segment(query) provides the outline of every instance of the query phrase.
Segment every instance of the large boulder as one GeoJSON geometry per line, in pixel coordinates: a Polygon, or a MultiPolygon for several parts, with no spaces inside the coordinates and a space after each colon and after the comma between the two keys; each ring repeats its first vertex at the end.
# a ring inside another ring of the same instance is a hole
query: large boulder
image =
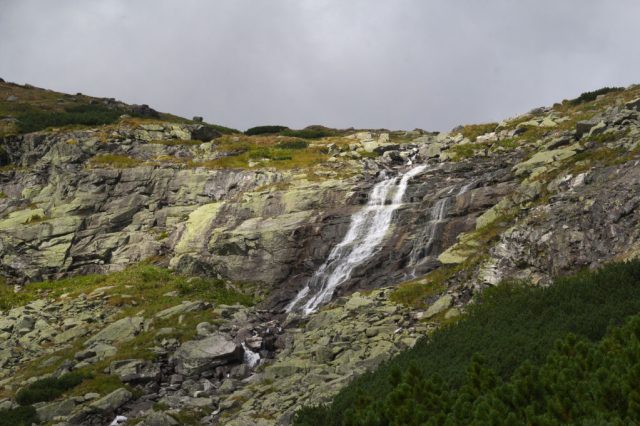
{"type": "Polygon", "coordinates": [[[453,302],[453,298],[450,294],[446,294],[441,297],[429,307],[425,314],[425,318],[430,318],[444,311],[450,307],[453,302]]]}
{"type": "Polygon", "coordinates": [[[176,366],[176,372],[188,376],[195,376],[207,370],[236,361],[240,362],[243,358],[243,350],[242,346],[235,343],[228,337],[222,334],[216,334],[201,340],[189,341],[184,343],[175,353],[173,358],[176,366]]]}
{"type": "Polygon", "coordinates": [[[120,388],[93,402],[88,406],[95,410],[105,412],[112,412],[116,410],[129,401],[133,396],[131,392],[124,388],[120,388]]]}

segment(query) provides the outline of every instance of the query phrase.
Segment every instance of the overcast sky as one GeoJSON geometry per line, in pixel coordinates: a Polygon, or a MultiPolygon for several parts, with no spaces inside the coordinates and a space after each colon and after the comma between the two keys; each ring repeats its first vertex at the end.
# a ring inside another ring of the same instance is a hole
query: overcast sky
{"type": "Polygon", "coordinates": [[[627,85],[640,82],[640,0],[625,0],[247,0],[0,0],[0,78],[66,92],[118,98],[129,103],[146,103],[159,110],[185,116],[202,115],[208,121],[242,129],[260,124],[282,124],[297,128],[316,123],[339,127],[445,130],[462,123],[494,121],[608,85],[627,85]]]}

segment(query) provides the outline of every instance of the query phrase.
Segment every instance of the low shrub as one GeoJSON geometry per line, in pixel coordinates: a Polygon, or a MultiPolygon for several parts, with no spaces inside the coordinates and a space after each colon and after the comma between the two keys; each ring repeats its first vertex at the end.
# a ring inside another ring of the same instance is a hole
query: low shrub
{"type": "Polygon", "coordinates": [[[497,372],[485,364],[481,358],[475,357],[467,369],[462,386],[456,389],[436,374],[429,378],[421,374],[414,363],[404,372],[397,369],[392,372],[390,379],[393,390],[381,400],[361,402],[348,411],[345,424],[368,426],[406,425],[483,424],[638,424],[640,420],[640,394],[638,387],[640,380],[640,316],[635,316],[622,327],[612,328],[600,342],[595,343],[571,334],[558,341],[540,366],[525,361],[508,379],[503,380],[497,372]]]}
{"type": "Polygon", "coordinates": [[[568,101],[572,105],[578,105],[582,103],[589,102],[595,100],[598,96],[609,93],[622,91],[625,89],[621,87],[604,87],[594,91],[584,92],[578,97],[568,101]]]}
{"type": "Polygon", "coordinates": [[[289,129],[289,128],[285,126],[275,125],[267,125],[263,126],[258,126],[247,129],[244,133],[250,136],[255,135],[272,134],[276,134],[289,129]]]}
{"type": "Polygon", "coordinates": [[[84,377],[78,373],[68,373],[59,378],[51,377],[39,380],[18,391],[16,395],[16,399],[17,403],[23,406],[41,402],[52,401],[67,391],[82,383],[84,377]]]}
{"type": "Polygon", "coordinates": [[[39,421],[35,407],[29,405],[10,409],[4,409],[0,410],[0,426],[30,426],[39,423],[39,421]]]}
{"type": "Polygon", "coordinates": [[[45,129],[49,127],[60,127],[70,125],[101,125],[110,124],[116,122],[122,114],[126,113],[131,114],[131,112],[115,108],[110,108],[104,105],[88,105],[79,105],[67,108],[63,111],[27,111],[18,115],[18,128],[21,133],[26,133],[33,132],[45,129]]]}

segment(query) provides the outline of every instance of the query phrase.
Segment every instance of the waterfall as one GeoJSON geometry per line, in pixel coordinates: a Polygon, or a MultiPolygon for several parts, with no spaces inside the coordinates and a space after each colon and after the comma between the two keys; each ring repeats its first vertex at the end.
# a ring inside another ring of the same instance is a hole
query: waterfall
{"type": "MultiPolygon", "coordinates": [[[[414,267],[410,277],[416,277],[416,265],[424,258],[432,254],[434,244],[440,236],[442,228],[448,215],[448,210],[454,196],[448,195],[452,193],[455,187],[453,187],[448,191],[446,196],[436,201],[429,211],[429,222],[419,237],[415,240],[413,248],[409,256],[409,265],[414,267]]],[[[461,196],[472,188],[477,182],[473,181],[462,186],[455,196],[461,196]]]]}
{"type": "Polygon", "coordinates": [[[378,247],[383,240],[391,223],[393,213],[401,204],[410,179],[426,169],[427,165],[420,165],[411,169],[402,176],[398,183],[398,177],[387,178],[376,184],[371,191],[367,205],[352,216],[350,226],[343,240],[332,249],[327,259],[312,276],[303,288],[287,307],[286,311],[301,310],[306,315],[317,310],[320,305],[329,301],[337,287],[349,279],[353,270],[376,253],[378,247]],[[393,190],[393,195],[389,204],[387,201],[393,190]]]}
{"type": "Polygon", "coordinates": [[[245,343],[241,343],[244,350],[243,359],[244,363],[248,365],[249,368],[253,368],[259,364],[261,359],[259,354],[254,352],[245,345],[245,343]]]}

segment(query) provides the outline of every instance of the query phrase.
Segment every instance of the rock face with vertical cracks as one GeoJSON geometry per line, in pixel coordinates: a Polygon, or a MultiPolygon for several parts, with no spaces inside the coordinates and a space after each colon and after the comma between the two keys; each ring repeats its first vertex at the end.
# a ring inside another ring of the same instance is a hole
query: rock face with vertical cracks
{"type": "Polygon", "coordinates": [[[281,309],[295,296],[348,231],[352,214],[366,205],[370,189],[385,176],[400,175],[418,163],[430,166],[410,180],[401,206],[396,210],[384,240],[369,258],[354,267],[348,280],[337,288],[335,295],[390,285],[427,273],[443,264],[460,264],[485,245],[476,285],[493,284],[506,276],[527,277],[544,283],[552,276],[635,252],[637,243],[635,183],[637,173],[633,156],[638,137],[638,112],[632,103],[604,108],[590,119],[559,130],[555,128],[570,119],[553,113],[483,135],[473,142],[458,133],[436,135],[423,132],[405,132],[406,143],[390,143],[388,135],[360,132],[345,136],[350,145],[326,145],[331,157],[314,169],[315,175],[275,168],[211,169],[174,163],[167,158],[215,159],[228,154],[217,148],[215,142],[176,144],[170,141],[201,138],[197,126],[166,123],[117,128],[106,136],[95,130],[44,132],[4,138],[1,145],[11,167],[0,169],[0,272],[12,282],[22,283],[74,274],[114,271],[148,258],[159,258],[178,271],[260,284],[268,307],[281,309]],[[523,125],[541,130],[539,138],[513,142],[522,132],[523,125]],[[502,224],[495,235],[488,235],[497,222],[502,224]],[[344,176],[338,172],[347,167],[350,173],[344,176]],[[484,229],[481,239],[473,232],[484,229]]]}
{"type": "MultiPolygon", "coordinates": [[[[99,142],[94,131],[76,131],[60,134],[32,134],[10,138],[5,141],[14,163],[21,167],[0,172],[0,188],[7,197],[0,199],[0,270],[11,280],[19,283],[81,273],[113,271],[154,256],[163,256],[178,271],[217,276],[233,280],[262,283],[272,294],[268,303],[278,308],[296,292],[348,230],[351,215],[364,204],[380,170],[400,174],[408,168],[404,163],[386,163],[387,159],[354,161],[365,173],[344,179],[308,180],[305,176],[285,171],[253,170],[210,170],[202,168],[178,168],[166,163],[150,165],[141,161],[152,155],[193,155],[193,148],[148,144],[148,139],[189,129],[156,127],[141,133],[138,129],[122,135],[118,144],[99,142]],[[141,163],[125,168],[103,166],[91,162],[97,155],[125,155],[140,159],[141,163]]],[[[438,167],[411,180],[403,205],[394,215],[393,228],[375,255],[357,268],[352,278],[340,291],[390,284],[413,269],[428,270],[439,252],[454,241],[458,233],[472,228],[476,216],[495,202],[509,188],[501,161],[493,159],[476,168],[454,164],[438,167]],[[443,197],[449,197],[445,213],[433,236],[437,240],[430,252],[416,255],[417,240],[424,237],[434,203],[443,197]],[[418,265],[411,265],[412,249],[418,265]],[[471,181],[466,191],[458,194],[471,181]]],[[[416,151],[415,144],[396,151],[401,159],[416,151]]]]}

